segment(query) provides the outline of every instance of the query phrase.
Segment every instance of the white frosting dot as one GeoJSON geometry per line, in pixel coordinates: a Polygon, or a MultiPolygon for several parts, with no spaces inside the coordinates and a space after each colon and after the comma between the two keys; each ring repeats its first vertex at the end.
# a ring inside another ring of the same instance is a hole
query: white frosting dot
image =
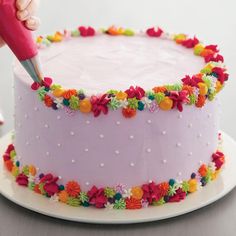
{"type": "Polygon", "coordinates": [[[147,123],[150,124],[153,122],[149,119],[148,121],[147,119],[147,123]]]}
{"type": "Polygon", "coordinates": [[[29,145],[29,141],[26,141],[25,145],[26,144],[27,147],[29,145]]]}
{"type": "Polygon", "coordinates": [[[118,154],[121,152],[119,150],[115,150],[115,154],[119,155],[118,154]]]}
{"type": "Polygon", "coordinates": [[[213,117],[212,116],[212,114],[210,113],[206,116],[209,118],[213,117]]]}
{"type": "Polygon", "coordinates": [[[166,131],[164,129],[162,132],[162,135],[166,135],[166,131]]]}
{"type": "Polygon", "coordinates": [[[90,121],[88,120],[87,119],[86,124],[90,124],[90,121]]]}
{"type": "Polygon", "coordinates": [[[151,149],[149,148],[148,147],[146,151],[149,153],[151,153],[151,149]]]}
{"type": "Polygon", "coordinates": [[[59,143],[56,145],[59,147],[61,147],[61,144],[59,143]]]}
{"type": "Polygon", "coordinates": [[[70,133],[71,136],[74,136],[75,134],[72,130],[70,133]]]}
{"type": "Polygon", "coordinates": [[[128,136],[131,138],[129,139],[134,139],[134,136],[132,135],[128,136]]]}
{"type": "Polygon", "coordinates": [[[39,171],[41,169],[38,167],[36,167],[36,170],[39,171]]]}
{"type": "Polygon", "coordinates": [[[87,186],[91,183],[88,182],[86,182],[85,185],[87,186]]]}
{"type": "Polygon", "coordinates": [[[177,147],[181,147],[181,143],[179,141],[176,145],[177,147]]]}
{"type": "Polygon", "coordinates": [[[152,183],[153,181],[151,179],[147,182],[152,183]]]}
{"type": "Polygon", "coordinates": [[[45,128],[49,128],[49,125],[47,124],[44,125],[45,128]]]}
{"type": "Polygon", "coordinates": [[[48,152],[46,152],[46,155],[49,156],[51,154],[48,152]]]}
{"type": "Polygon", "coordinates": [[[28,114],[26,114],[24,115],[25,119],[28,119],[28,114]]]}
{"type": "Polygon", "coordinates": [[[18,96],[18,100],[22,100],[22,97],[20,96],[18,96]]]}
{"type": "Polygon", "coordinates": [[[189,123],[188,126],[188,128],[192,128],[193,124],[191,123],[189,123]]]}
{"type": "Polygon", "coordinates": [[[40,136],[38,135],[37,134],[36,139],[40,139],[40,136]]]}
{"type": "Polygon", "coordinates": [[[182,114],[178,114],[178,119],[181,119],[182,118],[182,114]]]}
{"type": "Polygon", "coordinates": [[[180,172],[178,172],[178,176],[181,176],[183,174],[180,172]]]}
{"type": "Polygon", "coordinates": [[[100,167],[104,167],[104,163],[102,163],[101,162],[100,167]]]}
{"type": "Polygon", "coordinates": [[[203,137],[202,136],[202,134],[200,133],[196,136],[199,138],[203,137]]]}
{"type": "Polygon", "coordinates": [[[73,163],[75,163],[75,160],[73,159],[70,161],[73,163]]]}
{"type": "Polygon", "coordinates": [[[85,148],[84,151],[87,152],[90,150],[87,148],[85,148]]]}
{"type": "Polygon", "coordinates": [[[200,166],[203,162],[201,159],[199,162],[199,164],[200,166]]]}
{"type": "Polygon", "coordinates": [[[105,135],[101,134],[99,136],[101,139],[105,137],[103,136],[105,135]]]}
{"type": "Polygon", "coordinates": [[[62,117],[58,115],[57,118],[57,120],[60,120],[61,118],[62,117]]]}
{"type": "Polygon", "coordinates": [[[188,156],[192,156],[193,154],[194,153],[190,152],[189,151],[188,156]]]}
{"type": "Polygon", "coordinates": [[[167,162],[166,158],[165,160],[164,158],[162,161],[163,164],[166,164],[167,162]]]}
{"type": "Polygon", "coordinates": [[[34,107],[34,111],[38,111],[39,110],[38,107],[34,107]]]}
{"type": "Polygon", "coordinates": [[[119,125],[122,123],[119,121],[117,121],[116,124],[119,125]]]}
{"type": "Polygon", "coordinates": [[[134,167],[135,164],[132,162],[130,164],[131,167],[134,167]]]}
{"type": "Polygon", "coordinates": [[[17,126],[20,127],[22,126],[21,123],[18,123],[17,126]]]}
{"type": "Polygon", "coordinates": [[[207,141],[206,146],[209,146],[210,144],[210,142],[208,142],[207,141]]]}
{"type": "Polygon", "coordinates": [[[61,180],[63,178],[60,176],[58,176],[59,180],[61,180]]]}

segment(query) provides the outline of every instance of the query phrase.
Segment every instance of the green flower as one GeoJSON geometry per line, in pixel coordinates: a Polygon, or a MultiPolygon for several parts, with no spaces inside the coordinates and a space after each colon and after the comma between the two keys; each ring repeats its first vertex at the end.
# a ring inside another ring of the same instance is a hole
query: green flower
{"type": "Polygon", "coordinates": [[[50,87],[52,91],[53,90],[62,88],[61,85],[55,84],[54,84],[50,87]]]}
{"type": "Polygon", "coordinates": [[[87,202],[88,202],[89,199],[86,192],[80,192],[79,197],[79,199],[82,203],[87,202]]]}
{"type": "Polygon", "coordinates": [[[122,198],[120,199],[115,201],[114,206],[113,208],[116,209],[125,209],[126,207],[126,203],[124,199],[122,198]]]}
{"type": "Polygon", "coordinates": [[[128,106],[133,109],[137,109],[138,107],[138,102],[137,98],[128,98],[128,106]]]}
{"type": "Polygon", "coordinates": [[[208,89],[212,86],[212,82],[210,78],[208,76],[204,76],[203,79],[204,83],[207,85],[208,89]]]}
{"type": "Polygon", "coordinates": [[[78,110],[79,108],[79,98],[73,95],[73,97],[72,95],[69,101],[69,107],[73,110],[78,110]]]}
{"type": "Polygon", "coordinates": [[[109,187],[107,187],[104,189],[104,193],[107,198],[113,198],[114,197],[116,193],[114,189],[109,187]]]}
{"type": "Polygon", "coordinates": [[[122,33],[126,36],[133,36],[135,34],[133,30],[129,29],[125,29],[124,33],[122,33]]]}
{"type": "Polygon", "coordinates": [[[10,153],[10,158],[13,159],[14,159],[14,158],[16,155],[16,151],[14,150],[13,149],[10,153]]]}
{"type": "Polygon", "coordinates": [[[77,29],[72,31],[71,30],[71,35],[72,37],[76,37],[80,35],[79,29],[78,31],[77,29]]]}
{"type": "Polygon", "coordinates": [[[175,183],[172,187],[170,184],[168,192],[168,196],[172,196],[176,194],[176,190],[175,183]]]}
{"type": "Polygon", "coordinates": [[[110,89],[112,90],[107,91],[107,94],[111,94],[115,95],[119,92],[116,90],[110,89]]]}
{"type": "Polygon", "coordinates": [[[34,190],[35,184],[34,182],[30,182],[28,183],[28,187],[30,190],[34,190]]]}
{"type": "Polygon", "coordinates": [[[46,193],[44,189],[44,183],[40,183],[39,185],[39,189],[40,189],[42,195],[45,195],[46,193]]]}
{"type": "Polygon", "coordinates": [[[22,171],[27,177],[29,174],[29,168],[26,164],[26,166],[23,166],[22,171]]]}
{"type": "Polygon", "coordinates": [[[155,97],[157,104],[161,104],[159,103],[165,98],[165,94],[161,92],[159,92],[155,94],[155,97]]]}
{"type": "Polygon", "coordinates": [[[108,105],[112,110],[116,110],[121,106],[121,102],[115,98],[113,97],[112,97],[108,105]]]}
{"type": "Polygon", "coordinates": [[[211,181],[212,179],[212,171],[208,166],[207,171],[207,173],[205,177],[207,183],[211,181]]]}
{"type": "Polygon", "coordinates": [[[187,181],[183,181],[182,185],[182,189],[186,194],[189,190],[189,183],[187,181]]]}
{"type": "Polygon", "coordinates": [[[189,97],[189,101],[190,99],[189,104],[190,105],[192,105],[196,103],[197,99],[195,95],[194,94],[190,94],[189,97]]]}
{"type": "Polygon", "coordinates": [[[215,96],[216,96],[216,92],[215,89],[211,88],[208,90],[208,98],[210,101],[214,100],[215,96]]]}
{"type": "Polygon", "coordinates": [[[40,100],[43,101],[45,96],[47,93],[45,90],[45,87],[44,86],[40,88],[37,90],[38,95],[40,100]]]}
{"type": "Polygon", "coordinates": [[[168,91],[181,91],[182,89],[182,85],[180,84],[174,84],[172,85],[168,85],[164,86],[166,87],[168,91]]]}
{"type": "Polygon", "coordinates": [[[157,201],[153,201],[152,204],[152,205],[156,206],[159,206],[165,204],[165,201],[163,197],[161,198],[157,201]]]}
{"type": "Polygon", "coordinates": [[[79,199],[80,198],[68,197],[67,204],[71,206],[76,207],[80,206],[81,203],[79,199]]]}

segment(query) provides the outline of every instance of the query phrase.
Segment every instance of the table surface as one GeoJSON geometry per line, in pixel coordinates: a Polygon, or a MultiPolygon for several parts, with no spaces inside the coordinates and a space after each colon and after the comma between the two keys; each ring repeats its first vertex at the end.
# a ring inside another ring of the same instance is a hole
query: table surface
{"type": "Polygon", "coordinates": [[[214,203],[203,208],[187,214],[170,219],[148,223],[128,225],[102,225],[88,224],[65,221],[49,217],[36,213],[17,205],[0,195],[0,236],[19,236],[23,235],[26,236],[30,235],[37,236],[58,235],[56,236],[91,235],[107,235],[111,236],[116,235],[126,235],[133,236],[144,235],[148,236],[155,235],[196,236],[202,235],[205,236],[220,236],[224,235],[229,236],[234,236],[236,232],[236,226],[235,222],[236,216],[236,188],[227,195],[214,203]]]}

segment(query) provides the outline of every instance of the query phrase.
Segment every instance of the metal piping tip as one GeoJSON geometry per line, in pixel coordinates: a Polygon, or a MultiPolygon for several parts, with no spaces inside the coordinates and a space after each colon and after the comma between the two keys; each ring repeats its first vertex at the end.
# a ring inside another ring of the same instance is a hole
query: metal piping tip
{"type": "Polygon", "coordinates": [[[38,83],[42,84],[43,78],[44,78],[43,75],[40,64],[38,56],[37,55],[32,58],[22,61],[20,61],[20,62],[25,69],[33,80],[38,83]]]}

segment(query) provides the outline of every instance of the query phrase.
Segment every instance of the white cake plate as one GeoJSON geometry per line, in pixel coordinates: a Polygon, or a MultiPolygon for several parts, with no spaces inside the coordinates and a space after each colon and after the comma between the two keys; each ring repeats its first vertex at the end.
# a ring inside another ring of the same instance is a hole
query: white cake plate
{"type": "MultiPolygon", "coordinates": [[[[160,220],[170,218],[190,212],[205,206],[221,198],[231,191],[236,185],[236,142],[231,138],[227,134],[223,133],[224,146],[224,152],[226,156],[226,165],[218,178],[200,190],[190,195],[183,201],[179,203],[170,203],[155,207],[150,207],[138,210],[116,210],[98,209],[91,207],[87,208],[83,207],[73,207],[57,202],[53,202],[41,195],[35,193],[26,188],[17,185],[10,173],[7,172],[3,166],[3,161],[0,159],[0,193],[10,200],[21,206],[42,214],[67,220],[90,223],[109,224],[125,224],[147,222],[160,220]]],[[[0,155],[2,156],[7,146],[11,141],[11,133],[0,139],[0,155]]]]}

